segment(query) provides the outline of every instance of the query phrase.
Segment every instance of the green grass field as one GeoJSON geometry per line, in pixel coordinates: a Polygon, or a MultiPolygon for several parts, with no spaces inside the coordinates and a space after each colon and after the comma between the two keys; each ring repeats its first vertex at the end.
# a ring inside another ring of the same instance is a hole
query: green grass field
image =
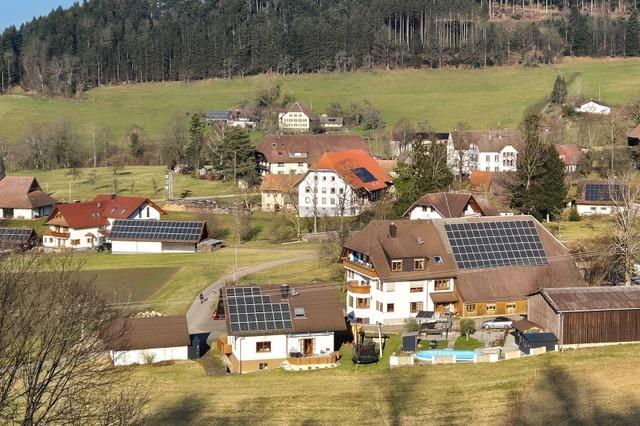
{"type": "MultiPolygon", "coordinates": [[[[462,69],[379,71],[374,73],[320,74],[280,77],[283,91],[321,111],[332,102],[340,102],[344,105],[367,98],[381,111],[386,122],[391,125],[404,117],[417,122],[426,120],[437,130],[449,130],[462,120],[474,128],[515,127],[526,108],[547,98],[557,74],[562,74],[573,81],[570,90],[614,104],[623,103],[640,95],[640,59],[611,59],[601,60],[568,58],[561,64],[536,68],[506,67],[471,70],[462,69]]],[[[67,119],[87,141],[92,129],[105,127],[112,131],[114,142],[123,141],[126,130],[134,124],[141,126],[154,139],[160,138],[170,118],[176,114],[184,114],[234,106],[241,100],[251,100],[258,89],[277,77],[263,75],[230,81],[220,79],[188,83],[174,82],[103,87],[87,91],[81,99],[55,99],[14,94],[0,96],[0,140],[11,144],[17,142],[33,123],[67,119]]]]}
{"type": "MultiPolygon", "coordinates": [[[[38,180],[44,191],[51,193],[57,199],[66,201],[77,199],[84,200],[92,198],[96,194],[114,192],[114,176],[111,169],[106,167],[97,167],[93,176],[94,169],[90,168],[80,169],[80,175],[75,179],[67,169],[46,171],[36,170],[27,170],[11,173],[15,175],[35,176],[38,180]]],[[[116,175],[118,193],[124,195],[140,195],[154,199],[166,199],[165,187],[166,183],[166,168],[162,166],[127,166],[116,175]]],[[[212,196],[233,194],[233,184],[224,182],[196,179],[186,175],[174,175],[174,197],[179,199],[182,195],[191,196],[212,196]]]]}
{"type": "Polygon", "coordinates": [[[551,354],[490,364],[409,367],[391,370],[387,367],[367,369],[339,368],[330,370],[302,372],[271,371],[240,376],[207,376],[199,364],[190,362],[167,366],[149,366],[135,367],[135,377],[150,380],[151,424],[302,424],[306,425],[327,424],[359,425],[364,424],[418,425],[423,424],[479,425],[484,424],[555,424],[631,425],[640,422],[640,373],[639,345],[621,345],[602,348],[551,354]]]}

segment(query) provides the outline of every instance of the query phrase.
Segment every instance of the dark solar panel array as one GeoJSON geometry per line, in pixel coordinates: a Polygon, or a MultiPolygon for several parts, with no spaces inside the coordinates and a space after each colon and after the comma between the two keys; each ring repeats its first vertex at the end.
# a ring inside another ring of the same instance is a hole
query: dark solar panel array
{"type": "Polygon", "coordinates": [[[200,242],[205,222],[187,221],[136,220],[125,220],[123,219],[114,221],[109,237],[112,240],[139,241],[185,242],[200,242]]]}
{"type": "Polygon", "coordinates": [[[33,232],[31,228],[0,228],[0,242],[28,242],[33,232]]]}
{"type": "Polygon", "coordinates": [[[272,303],[270,296],[263,295],[259,287],[240,287],[236,288],[226,288],[227,315],[229,320],[229,325],[231,332],[259,333],[264,332],[271,332],[292,331],[293,327],[290,309],[288,302],[278,303],[272,303]]]}
{"type": "Polygon", "coordinates": [[[508,266],[548,265],[547,258],[533,221],[497,221],[493,222],[463,223],[457,224],[445,224],[445,229],[458,267],[462,269],[489,268],[508,266]]]}
{"type": "Polygon", "coordinates": [[[371,182],[377,180],[375,176],[365,168],[361,167],[359,168],[352,169],[353,173],[363,182],[366,183],[371,182]]]}
{"type": "Polygon", "coordinates": [[[617,184],[610,184],[604,183],[598,184],[594,183],[590,183],[585,185],[585,200],[590,201],[609,201],[616,200],[618,201],[623,199],[623,185],[617,184]]]}

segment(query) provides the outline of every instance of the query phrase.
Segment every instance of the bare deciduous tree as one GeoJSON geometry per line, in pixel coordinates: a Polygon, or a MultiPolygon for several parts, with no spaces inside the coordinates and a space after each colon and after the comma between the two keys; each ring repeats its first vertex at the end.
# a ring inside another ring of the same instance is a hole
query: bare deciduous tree
{"type": "Polygon", "coordinates": [[[30,425],[59,424],[141,424],[145,401],[144,392],[133,382],[127,370],[117,369],[104,354],[108,342],[102,333],[115,317],[115,313],[97,294],[92,285],[81,278],[78,261],[69,256],[57,256],[3,255],[0,259],[0,423],[30,425]]]}
{"type": "Polygon", "coordinates": [[[615,211],[612,217],[612,231],[610,235],[611,240],[609,252],[614,257],[616,262],[622,269],[625,285],[631,285],[631,279],[634,274],[634,267],[640,248],[640,207],[637,203],[640,196],[640,176],[636,173],[628,173],[616,179],[610,179],[609,192],[615,205],[615,211]]]}

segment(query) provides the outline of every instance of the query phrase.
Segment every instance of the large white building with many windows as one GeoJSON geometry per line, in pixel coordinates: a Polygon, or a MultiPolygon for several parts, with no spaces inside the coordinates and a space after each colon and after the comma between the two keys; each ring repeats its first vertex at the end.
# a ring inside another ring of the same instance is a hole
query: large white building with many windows
{"type": "Polygon", "coordinates": [[[297,102],[286,112],[280,113],[278,123],[280,129],[296,132],[307,132],[311,131],[314,123],[319,123],[319,117],[314,113],[302,102],[297,102]]]}
{"type": "Polygon", "coordinates": [[[479,131],[455,131],[450,133],[447,146],[448,165],[454,175],[468,175],[474,170],[497,172],[511,172],[516,171],[517,167],[518,146],[521,136],[519,132],[506,129],[501,130],[479,131]]]}

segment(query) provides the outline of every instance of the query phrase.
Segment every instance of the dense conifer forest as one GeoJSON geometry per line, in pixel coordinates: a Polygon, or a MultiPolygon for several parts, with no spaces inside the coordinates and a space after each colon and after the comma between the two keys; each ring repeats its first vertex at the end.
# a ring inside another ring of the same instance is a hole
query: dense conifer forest
{"type": "Polygon", "coordinates": [[[214,77],[228,78],[266,72],[280,73],[343,72],[358,69],[459,66],[480,67],[517,63],[529,66],[554,62],[563,55],[592,56],[640,56],[640,25],[636,0],[87,0],[68,9],[59,8],[18,28],[8,27],[0,38],[0,91],[19,85],[28,90],[50,95],[70,95],[95,86],[115,83],[178,80],[186,81],[214,77]]]}

